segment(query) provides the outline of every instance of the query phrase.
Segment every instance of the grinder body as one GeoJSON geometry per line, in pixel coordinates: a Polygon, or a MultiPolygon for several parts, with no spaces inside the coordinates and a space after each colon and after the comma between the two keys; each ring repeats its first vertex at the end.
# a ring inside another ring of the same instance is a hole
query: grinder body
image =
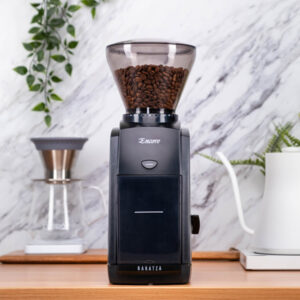
{"type": "Polygon", "coordinates": [[[180,284],[189,282],[191,263],[190,236],[191,232],[190,213],[190,143],[189,134],[186,129],[181,129],[178,121],[166,125],[155,122],[155,126],[138,122],[132,123],[125,121],[121,122],[120,128],[112,130],[110,144],[110,185],[109,194],[108,269],[110,282],[114,284],[180,284]]]}

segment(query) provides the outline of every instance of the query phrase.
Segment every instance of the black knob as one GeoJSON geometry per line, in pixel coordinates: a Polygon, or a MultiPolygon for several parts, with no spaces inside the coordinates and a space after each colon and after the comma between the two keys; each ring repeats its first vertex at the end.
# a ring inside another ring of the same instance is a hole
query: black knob
{"type": "Polygon", "coordinates": [[[200,220],[199,215],[191,215],[191,220],[192,234],[198,234],[200,229],[200,220]]]}

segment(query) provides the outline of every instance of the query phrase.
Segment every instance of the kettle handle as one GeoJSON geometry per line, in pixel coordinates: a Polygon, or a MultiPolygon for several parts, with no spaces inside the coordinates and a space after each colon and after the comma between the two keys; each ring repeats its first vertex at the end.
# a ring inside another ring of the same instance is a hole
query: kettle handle
{"type": "Polygon", "coordinates": [[[244,230],[245,231],[250,234],[254,234],[254,230],[248,227],[245,222],[242,206],[240,197],[240,193],[237,178],[232,166],[228,159],[225,156],[222,152],[216,152],[217,155],[224,165],[227,170],[228,173],[231,180],[234,196],[236,204],[239,221],[241,226],[244,230]]]}

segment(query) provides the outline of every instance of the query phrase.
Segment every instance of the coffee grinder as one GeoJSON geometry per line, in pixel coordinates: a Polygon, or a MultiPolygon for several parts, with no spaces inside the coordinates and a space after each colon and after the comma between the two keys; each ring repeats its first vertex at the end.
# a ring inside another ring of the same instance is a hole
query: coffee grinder
{"type": "Polygon", "coordinates": [[[193,216],[191,223],[190,206],[190,141],[188,129],[181,129],[175,110],[187,78],[195,58],[195,47],[183,43],[147,41],[126,41],[107,46],[106,52],[108,62],[122,97],[126,110],[119,128],[112,129],[110,145],[110,172],[108,270],[110,282],[116,284],[166,284],[185,283],[189,281],[191,265],[190,235],[192,222],[193,233],[198,233],[200,224],[198,216],[193,216]]]}

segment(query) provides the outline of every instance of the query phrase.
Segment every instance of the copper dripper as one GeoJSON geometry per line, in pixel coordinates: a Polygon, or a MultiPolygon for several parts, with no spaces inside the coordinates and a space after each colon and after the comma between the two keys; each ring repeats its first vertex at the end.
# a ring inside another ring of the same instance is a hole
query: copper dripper
{"type": "Polygon", "coordinates": [[[48,138],[32,138],[31,141],[35,144],[36,148],[40,153],[41,158],[45,169],[45,179],[51,181],[63,181],[71,179],[71,171],[75,161],[78,154],[78,150],[82,150],[84,143],[89,139],[85,138],[62,138],[50,137],[48,138]]]}

